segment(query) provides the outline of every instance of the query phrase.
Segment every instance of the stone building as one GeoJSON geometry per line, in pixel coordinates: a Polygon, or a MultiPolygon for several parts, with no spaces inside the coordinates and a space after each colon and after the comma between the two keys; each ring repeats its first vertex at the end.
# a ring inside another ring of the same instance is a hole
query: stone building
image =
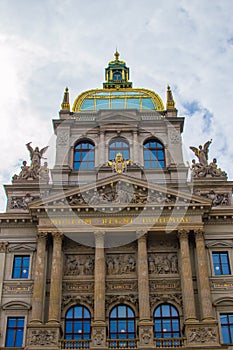
{"type": "Polygon", "coordinates": [[[24,161],[20,172],[12,177],[12,184],[4,185],[8,200],[6,211],[0,215],[0,348],[36,349],[165,349],[169,348],[230,349],[233,342],[233,227],[232,182],[228,181],[226,173],[217,167],[216,159],[210,161],[207,156],[212,141],[207,141],[203,147],[191,147],[196,156],[189,179],[189,168],[183,161],[181,136],[185,118],[178,116],[171,89],[167,88],[166,108],[161,99],[153,90],[133,88],[129,78],[129,69],[116,52],[114,60],[109,63],[105,71],[106,78],[102,89],[95,89],[84,92],[76,98],[70,110],[69,92],[66,88],[58,119],[52,121],[56,138],[56,156],[54,168],[49,171],[47,163],[41,164],[48,147],[40,148],[27,144],[30,157],[30,164],[24,161]]]}

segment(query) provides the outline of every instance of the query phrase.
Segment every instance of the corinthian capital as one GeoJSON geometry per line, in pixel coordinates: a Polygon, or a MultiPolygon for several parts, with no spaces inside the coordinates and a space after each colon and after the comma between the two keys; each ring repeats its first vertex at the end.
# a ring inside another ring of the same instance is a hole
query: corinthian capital
{"type": "Polygon", "coordinates": [[[0,243],[0,252],[6,252],[6,250],[8,243],[7,241],[3,241],[1,242],[0,243]]]}
{"type": "Polygon", "coordinates": [[[182,230],[178,230],[178,236],[180,240],[184,240],[189,238],[188,237],[190,231],[189,230],[181,229],[182,230]]]}

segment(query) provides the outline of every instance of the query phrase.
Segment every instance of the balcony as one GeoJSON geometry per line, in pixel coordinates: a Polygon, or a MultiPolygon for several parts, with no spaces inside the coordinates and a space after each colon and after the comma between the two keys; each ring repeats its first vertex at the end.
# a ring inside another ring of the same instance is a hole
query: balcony
{"type": "Polygon", "coordinates": [[[174,348],[180,348],[184,346],[184,338],[156,338],[154,339],[155,349],[160,348],[164,349],[169,348],[173,349],[174,348]]]}
{"type": "Polygon", "coordinates": [[[61,340],[61,349],[90,349],[90,345],[91,341],[89,340],[61,340]]]}
{"type": "MultiPolygon", "coordinates": [[[[152,348],[159,349],[169,349],[180,348],[184,347],[184,338],[155,338],[154,341],[154,345],[153,343],[152,348]]],[[[124,350],[133,349],[137,349],[137,345],[138,339],[108,339],[107,341],[107,345],[108,349],[126,349],[124,350]]],[[[90,349],[91,347],[91,340],[62,340],[61,343],[61,349],[90,349]]]]}
{"type": "Polygon", "coordinates": [[[108,349],[137,349],[137,339],[107,339],[108,349]]]}

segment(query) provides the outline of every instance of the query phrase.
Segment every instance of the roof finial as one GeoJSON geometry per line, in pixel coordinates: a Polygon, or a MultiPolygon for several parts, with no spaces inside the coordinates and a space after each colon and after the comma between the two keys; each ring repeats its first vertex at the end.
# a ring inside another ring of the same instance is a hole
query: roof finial
{"type": "Polygon", "coordinates": [[[117,48],[116,47],[116,51],[114,55],[115,55],[115,60],[118,61],[119,61],[119,57],[120,55],[118,51],[117,52],[117,48]]]}
{"type": "Polygon", "coordinates": [[[167,87],[167,99],[166,106],[167,110],[170,109],[175,109],[175,103],[173,97],[172,92],[169,85],[167,87]]]}
{"type": "Polygon", "coordinates": [[[65,89],[62,105],[61,103],[62,110],[69,110],[70,112],[69,94],[69,90],[67,86],[65,89]]]}

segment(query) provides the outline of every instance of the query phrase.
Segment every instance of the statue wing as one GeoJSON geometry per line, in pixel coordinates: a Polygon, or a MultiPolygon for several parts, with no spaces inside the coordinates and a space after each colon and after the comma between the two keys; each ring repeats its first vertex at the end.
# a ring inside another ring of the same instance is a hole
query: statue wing
{"type": "Polygon", "coordinates": [[[193,151],[195,155],[199,158],[199,153],[200,153],[199,149],[193,146],[188,147],[193,151]]]}
{"type": "Polygon", "coordinates": [[[210,144],[212,143],[212,138],[211,140],[206,142],[203,147],[204,150],[206,155],[208,154],[210,144]]]}
{"type": "Polygon", "coordinates": [[[43,148],[40,150],[41,158],[42,156],[47,150],[49,146],[47,146],[43,148]]]}
{"type": "Polygon", "coordinates": [[[30,144],[32,143],[30,142],[26,144],[26,146],[30,153],[30,157],[32,158],[33,153],[33,149],[30,144]]]}

